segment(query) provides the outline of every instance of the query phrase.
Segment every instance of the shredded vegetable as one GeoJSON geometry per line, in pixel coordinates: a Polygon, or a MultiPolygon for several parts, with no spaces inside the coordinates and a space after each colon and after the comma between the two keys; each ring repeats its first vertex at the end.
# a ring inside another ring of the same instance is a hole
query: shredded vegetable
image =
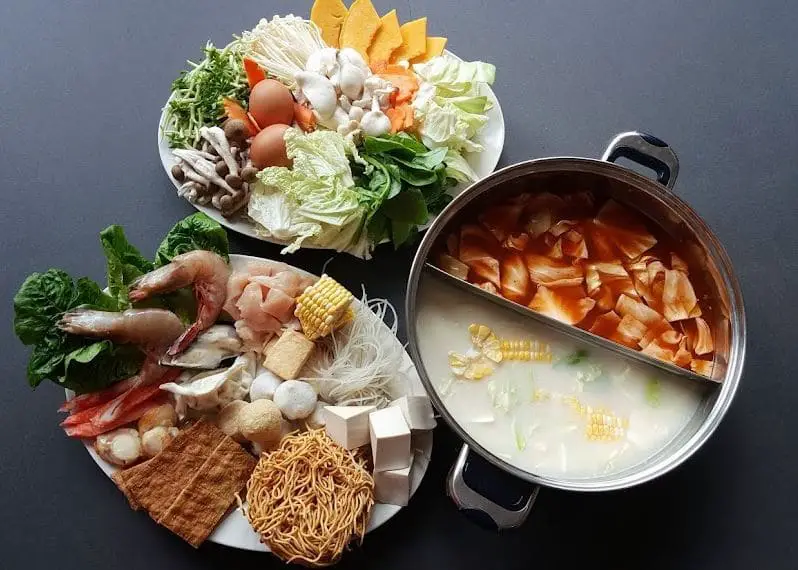
{"type": "Polygon", "coordinates": [[[167,104],[163,132],[167,139],[171,148],[181,148],[196,147],[200,141],[200,127],[218,125],[224,115],[223,99],[227,98],[243,104],[247,100],[249,90],[240,52],[235,42],[222,49],[216,48],[209,42],[204,49],[205,57],[200,63],[188,62],[191,69],[182,72],[172,85],[172,96],[167,104]]]}
{"type": "Polygon", "coordinates": [[[240,41],[244,55],[255,62],[263,69],[290,88],[294,88],[296,72],[303,71],[311,54],[326,47],[318,27],[313,22],[291,15],[283,17],[276,16],[270,21],[262,18],[254,30],[243,32],[240,41]]]}
{"type": "Polygon", "coordinates": [[[356,309],[352,321],[342,329],[333,333],[307,366],[307,377],[302,378],[315,387],[321,399],[332,404],[341,406],[362,405],[374,405],[381,408],[406,392],[407,377],[403,363],[404,349],[395,336],[398,325],[398,318],[394,307],[385,299],[368,299],[364,291],[361,301],[361,306],[356,309]],[[390,314],[391,323],[388,327],[391,335],[385,329],[385,317],[390,314]]]}

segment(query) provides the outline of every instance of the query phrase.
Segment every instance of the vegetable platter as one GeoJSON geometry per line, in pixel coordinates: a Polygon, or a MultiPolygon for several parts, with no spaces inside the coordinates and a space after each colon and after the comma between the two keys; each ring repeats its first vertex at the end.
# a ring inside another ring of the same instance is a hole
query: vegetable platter
{"type": "Polygon", "coordinates": [[[27,374],[32,389],[48,379],[66,390],[62,427],[68,436],[82,440],[95,462],[119,487],[133,510],[144,510],[154,520],[196,548],[206,540],[248,550],[271,551],[283,561],[326,567],[407,505],[426,472],[432,449],[433,411],[410,357],[396,337],[397,314],[388,301],[355,296],[326,274],[320,278],[281,262],[229,253],[225,229],[201,212],[180,221],[165,237],[152,260],[129,243],[121,226],[110,226],[99,235],[107,263],[106,286],[53,269],[28,276],[14,298],[14,329],[21,342],[32,347],[27,374]]]}
{"type": "Polygon", "coordinates": [[[423,230],[454,196],[496,168],[504,143],[504,121],[499,104],[490,87],[496,74],[493,64],[463,61],[445,49],[447,38],[429,36],[426,17],[400,23],[395,9],[380,17],[369,0],[356,0],[348,7],[339,0],[315,0],[308,19],[290,15],[264,19],[221,49],[207,43],[202,61],[191,64],[175,81],[159,122],[158,143],[162,164],[180,196],[226,227],[255,238],[285,246],[281,252],[289,254],[303,247],[335,250],[368,259],[377,244],[390,242],[397,248],[412,241],[419,230],[423,230]]]}

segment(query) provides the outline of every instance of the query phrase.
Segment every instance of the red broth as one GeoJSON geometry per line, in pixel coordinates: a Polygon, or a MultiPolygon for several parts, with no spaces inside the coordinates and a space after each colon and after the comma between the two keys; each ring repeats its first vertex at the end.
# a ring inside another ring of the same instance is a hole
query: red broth
{"type": "Polygon", "coordinates": [[[665,236],[655,235],[642,216],[613,200],[597,200],[591,192],[577,192],[560,195],[545,193],[523,193],[486,208],[472,219],[463,221],[442,239],[433,259],[441,269],[499,295],[566,323],[704,375],[710,375],[714,349],[710,329],[704,317],[706,312],[690,278],[690,268],[665,236]]]}

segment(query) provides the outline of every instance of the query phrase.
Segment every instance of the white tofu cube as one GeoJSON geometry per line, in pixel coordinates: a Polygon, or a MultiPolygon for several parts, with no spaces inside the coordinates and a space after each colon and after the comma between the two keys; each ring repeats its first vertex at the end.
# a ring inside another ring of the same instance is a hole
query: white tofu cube
{"type": "Polygon", "coordinates": [[[327,434],[337,443],[348,450],[356,449],[369,443],[370,434],[369,429],[369,414],[375,410],[375,406],[325,406],[323,415],[327,434]]]}
{"type": "Polygon", "coordinates": [[[432,407],[429,398],[425,396],[403,396],[390,403],[389,406],[395,406],[400,408],[408,425],[411,430],[432,430],[436,425],[432,407]]]}
{"type": "Polygon", "coordinates": [[[382,471],[374,473],[375,490],[375,500],[380,503],[402,506],[406,506],[409,500],[411,485],[412,455],[411,458],[411,465],[403,469],[382,471]]]}
{"type": "Polygon", "coordinates": [[[375,472],[408,468],[412,460],[411,448],[411,432],[399,407],[388,407],[369,414],[370,437],[374,467],[375,472]]]}

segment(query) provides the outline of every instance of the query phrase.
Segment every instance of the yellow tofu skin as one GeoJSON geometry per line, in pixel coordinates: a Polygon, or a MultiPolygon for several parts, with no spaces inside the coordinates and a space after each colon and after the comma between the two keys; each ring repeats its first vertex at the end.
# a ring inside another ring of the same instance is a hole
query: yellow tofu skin
{"type": "Polygon", "coordinates": [[[422,63],[428,61],[433,58],[439,56],[443,53],[445,46],[447,42],[447,38],[443,37],[426,37],[426,52],[410,61],[413,63],[422,63]]]}
{"type": "Polygon", "coordinates": [[[284,380],[296,379],[315,348],[315,344],[299,332],[289,330],[284,332],[269,350],[263,363],[264,367],[284,380]]]}
{"type": "Polygon", "coordinates": [[[397,15],[395,9],[384,15],[381,19],[381,26],[374,38],[368,50],[369,63],[380,62],[387,62],[390,60],[392,53],[402,45],[403,40],[397,15]]]}
{"type": "Polygon", "coordinates": [[[344,21],[340,36],[339,47],[348,47],[356,50],[368,61],[368,49],[381,26],[381,20],[370,0],[355,0],[350,7],[348,15],[344,21]]]}
{"type": "Polygon", "coordinates": [[[403,40],[402,45],[393,53],[392,62],[397,62],[403,60],[409,61],[425,53],[426,49],[426,32],[427,18],[423,17],[413,21],[405,23],[400,29],[403,40]]]}
{"type": "Polygon", "coordinates": [[[348,11],[342,0],[315,0],[310,12],[310,19],[319,27],[323,41],[332,47],[339,47],[339,40],[343,24],[347,17],[348,11]]]}

